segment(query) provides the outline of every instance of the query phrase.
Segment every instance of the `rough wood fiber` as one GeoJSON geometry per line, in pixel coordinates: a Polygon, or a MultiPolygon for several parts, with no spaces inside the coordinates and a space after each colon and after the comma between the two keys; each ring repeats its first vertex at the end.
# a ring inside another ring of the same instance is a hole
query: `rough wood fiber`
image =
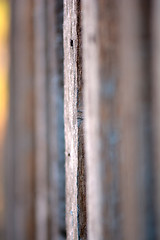
{"type": "Polygon", "coordinates": [[[86,163],[87,161],[87,200],[88,222],[88,231],[89,239],[93,239],[97,240],[104,239],[121,239],[120,226],[120,219],[119,204],[120,200],[119,193],[118,151],[119,135],[117,127],[117,105],[118,83],[118,64],[117,60],[118,32],[118,18],[117,1],[99,1],[83,0],[82,8],[83,16],[83,48],[85,99],[85,140],[87,152],[86,163]]]}
{"type": "Polygon", "coordinates": [[[48,157],[49,193],[49,239],[57,240],[60,239],[65,239],[65,168],[64,143],[64,121],[63,114],[64,110],[63,103],[64,105],[63,96],[63,37],[62,33],[63,29],[63,0],[51,1],[53,0],[47,0],[47,24],[46,28],[47,32],[47,106],[48,128],[47,132],[48,138],[48,157]]]}
{"type": "Polygon", "coordinates": [[[66,215],[67,239],[86,239],[86,211],[85,168],[84,157],[83,134],[83,89],[81,53],[81,25],[80,21],[81,9],[81,1],[69,0],[65,0],[64,3],[64,71],[64,107],[65,135],[66,169],[66,215]]]}
{"type": "Polygon", "coordinates": [[[36,240],[46,240],[48,236],[48,176],[47,153],[47,109],[46,98],[47,100],[46,91],[47,93],[46,84],[47,79],[46,60],[46,4],[45,0],[34,0],[34,50],[35,48],[34,55],[34,77],[35,85],[34,83],[35,91],[35,142],[36,154],[35,158],[36,164],[36,209],[36,240]]]}
{"type": "Polygon", "coordinates": [[[150,1],[145,2],[140,0],[134,1],[122,0],[120,8],[120,90],[119,101],[121,142],[120,153],[121,185],[121,194],[123,218],[122,228],[124,233],[123,239],[128,240],[128,239],[133,240],[155,239],[155,228],[153,202],[153,188],[152,170],[153,158],[152,147],[151,104],[151,85],[150,62],[150,21],[150,1]]]}
{"type": "Polygon", "coordinates": [[[26,1],[12,0],[11,3],[11,59],[10,88],[10,106],[9,133],[8,140],[9,144],[8,153],[8,158],[6,167],[7,173],[6,177],[7,177],[6,207],[7,211],[6,220],[7,224],[6,229],[6,239],[14,239],[19,240],[30,239],[34,239],[33,231],[34,227],[34,211],[33,196],[34,198],[33,189],[33,160],[34,156],[33,145],[33,72],[32,50],[33,46],[32,37],[32,0],[26,1]]]}

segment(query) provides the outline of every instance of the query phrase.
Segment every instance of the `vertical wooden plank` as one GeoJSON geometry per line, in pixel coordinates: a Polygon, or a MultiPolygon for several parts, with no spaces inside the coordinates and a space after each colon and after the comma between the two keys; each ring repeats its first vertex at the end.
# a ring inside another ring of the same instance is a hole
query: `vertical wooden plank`
{"type": "Polygon", "coordinates": [[[124,233],[123,239],[155,239],[155,228],[153,202],[154,193],[153,190],[153,180],[152,176],[153,172],[153,158],[151,104],[151,84],[150,61],[150,44],[151,39],[150,34],[150,16],[151,2],[122,0],[120,7],[120,90],[119,102],[120,118],[121,144],[120,151],[121,184],[122,202],[123,222],[122,226],[124,233]]]}
{"type": "Polygon", "coordinates": [[[153,87],[152,93],[153,99],[153,125],[154,145],[154,151],[155,157],[154,161],[155,181],[155,203],[157,226],[156,224],[157,230],[157,239],[160,239],[160,187],[160,176],[159,172],[160,166],[160,146],[159,148],[160,140],[160,70],[159,66],[160,62],[160,53],[159,55],[160,49],[160,31],[159,27],[160,15],[160,2],[159,0],[155,0],[154,2],[153,0],[152,15],[152,66],[153,87]]]}
{"type": "Polygon", "coordinates": [[[80,21],[81,5],[81,1],[69,0],[70,1],[64,0],[64,29],[63,27],[64,35],[64,111],[65,133],[66,169],[66,219],[67,235],[67,239],[86,239],[86,211],[85,188],[85,168],[84,159],[83,136],[83,86],[81,60],[81,28],[80,21]]]}
{"type": "Polygon", "coordinates": [[[121,239],[120,224],[120,217],[119,204],[120,200],[119,193],[119,166],[118,157],[119,135],[117,119],[118,75],[118,62],[117,57],[118,35],[118,1],[109,0],[103,1],[99,1],[83,0],[82,8],[83,16],[83,59],[85,87],[85,128],[87,156],[86,160],[87,164],[87,191],[88,231],[89,239],[121,239]]]}
{"type": "Polygon", "coordinates": [[[12,28],[11,37],[11,64],[10,87],[10,118],[9,139],[9,143],[7,167],[7,229],[6,238],[9,239],[22,239],[21,240],[33,237],[31,231],[31,225],[34,213],[33,208],[32,183],[32,167],[34,151],[33,150],[33,90],[32,79],[33,75],[32,48],[32,1],[20,1],[16,0],[11,2],[11,30],[12,28]]]}
{"type": "Polygon", "coordinates": [[[43,240],[47,239],[48,215],[48,197],[47,193],[48,187],[48,181],[47,174],[48,176],[47,153],[47,116],[46,93],[46,79],[47,81],[46,72],[46,7],[45,0],[35,0],[34,3],[34,47],[35,49],[34,53],[35,59],[34,57],[34,62],[35,70],[34,68],[35,88],[35,142],[36,154],[35,158],[36,164],[36,240],[43,240]]]}
{"type": "Polygon", "coordinates": [[[54,239],[65,239],[66,234],[65,233],[65,167],[64,144],[64,120],[63,115],[64,111],[63,88],[63,27],[63,0],[51,1],[53,0],[48,0],[47,3],[47,56],[47,90],[48,94],[47,99],[48,99],[47,106],[48,114],[47,112],[48,120],[48,146],[49,172],[49,207],[50,217],[49,230],[49,238],[54,239]]]}

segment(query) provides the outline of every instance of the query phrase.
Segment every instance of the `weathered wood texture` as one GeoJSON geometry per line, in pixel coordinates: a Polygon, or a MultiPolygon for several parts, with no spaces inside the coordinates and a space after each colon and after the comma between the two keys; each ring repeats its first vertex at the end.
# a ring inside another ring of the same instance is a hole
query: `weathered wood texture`
{"type": "Polygon", "coordinates": [[[65,141],[66,163],[66,215],[67,239],[86,239],[87,235],[86,230],[86,200],[85,177],[85,156],[84,152],[83,129],[83,83],[82,74],[81,41],[81,1],[69,0],[64,0],[64,25],[63,29],[64,33],[64,92],[65,134],[65,141]]]}
{"type": "Polygon", "coordinates": [[[33,70],[32,51],[33,47],[32,34],[32,1],[21,1],[17,0],[15,1],[11,1],[11,62],[10,85],[10,111],[8,141],[9,143],[7,153],[8,156],[6,164],[6,174],[7,178],[6,185],[7,190],[6,193],[6,239],[14,239],[18,240],[31,239],[35,239],[32,234],[34,226],[34,210],[33,199],[34,195],[33,186],[33,160],[34,156],[33,139],[33,83],[33,70]]]}

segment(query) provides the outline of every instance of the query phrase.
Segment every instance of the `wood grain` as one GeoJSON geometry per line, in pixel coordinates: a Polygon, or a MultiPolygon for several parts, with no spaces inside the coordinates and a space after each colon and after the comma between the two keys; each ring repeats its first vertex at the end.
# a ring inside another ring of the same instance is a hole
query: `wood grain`
{"type": "Polygon", "coordinates": [[[85,165],[84,158],[85,160],[83,137],[83,90],[81,50],[81,10],[80,1],[68,0],[70,1],[64,0],[64,25],[63,29],[64,33],[64,110],[65,132],[65,141],[66,163],[66,219],[67,235],[67,239],[86,239],[86,201],[85,178],[85,165]]]}

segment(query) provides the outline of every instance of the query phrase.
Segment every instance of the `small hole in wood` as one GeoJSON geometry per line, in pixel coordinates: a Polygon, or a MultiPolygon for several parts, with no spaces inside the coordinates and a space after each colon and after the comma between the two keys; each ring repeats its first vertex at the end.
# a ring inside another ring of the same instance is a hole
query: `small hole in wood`
{"type": "Polygon", "coordinates": [[[68,153],[68,157],[70,157],[70,153],[68,153]]]}
{"type": "Polygon", "coordinates": [[[74,40],[70,39],[70,46],[73,47],[73,41],[74,40]]]}

